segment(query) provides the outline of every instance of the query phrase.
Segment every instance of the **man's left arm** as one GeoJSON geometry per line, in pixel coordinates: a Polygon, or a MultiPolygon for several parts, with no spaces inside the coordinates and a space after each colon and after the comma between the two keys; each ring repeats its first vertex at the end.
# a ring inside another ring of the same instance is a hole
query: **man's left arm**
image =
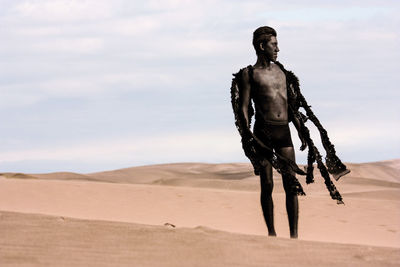
{"type": "MultiPolygon", "coordinates": [[[[301,127],[301,123],[299,118],[294,113],[296,112],[289,107],[290,118],[294,125],[298,133],[299,139],[300,139],[302,144],[301,145],[300,150],[302,151],[306,149],[307,145],[307,143],[305,139],[302,134],[301,127]]],[[[294,94],[294,91],[292,85],[290,85],[290,89],[293,93],[291,94],[294,94]]]]}
{"type": "Polygon", "coordinates": [[[307,145],[307,143],[305,139],[302,134],[301,128],[301,124],[298,117],[294,115],[293,116],[292,121],[298,133],[299,139],[300,139],[302,144],[301,145],[300,150],[302,151],[306,149],[307,145]]]}

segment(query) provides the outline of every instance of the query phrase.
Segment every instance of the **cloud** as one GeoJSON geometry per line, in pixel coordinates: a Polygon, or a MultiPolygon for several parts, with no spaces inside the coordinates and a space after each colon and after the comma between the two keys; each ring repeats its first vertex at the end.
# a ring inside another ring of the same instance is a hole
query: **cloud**
{"type": "MultiPolygon", "coordinates": [[[[255,61],[255,54],[251,44],[252,31],[258,26],[268,24],[276,27],[281,48],[279,60],[299,76],[304,94],[317,113],[339,147],[351,148],[361,158],[365,158],[365,144],[379,148],[385,141],[388,148],[397,138],[392,134],[400,130],[390,125],[399,113],[395,101],[398,96],[397,86],[400,82],[397,72],[400,55],[398,50],[400,22],[396,12],[399,6],[397,1],[341,1],[331,2],[311,0],[307,1],[179,1],[72,0],[3,1],[0,15],[2,40],[0,47],[1,139],[3,156],[16,161],[27,160],[32,162],[36,156],[47,162],[52,158],[64,161],[71,159],[83,160],[83,155],[92,162],[112,160],[109,156],[120,162],[145,162],[195,160],[245,160],[233,126],[229,95],[231,73],[255,61]],[[207,151],[214,148],[218,151],[207,156],[207,151]],[[91,140],[97,135],[100,140],[91,140]],[[114,138],[123,138],[118,143],[114,138]],[[14,143],[19,145],[12,149],[14,143]]],[[[397,153],[387,151],[370,155],[370,159],[389,158],[397,153]]]]}
{"type": "Polygon", "coordinates": [[[99,53],[104,46],[104,41],[100,38],[73,38],[63,39],[57,38],[59,39],[55,39],[49,40],[36,42],[32,47],[33,49],[46,54],[53,53],[71,53],[88,54],[99,53]]]}
{"type": "Polygon", "coordinates": [[[92,0],[77,1],[63,0],[49,0],[41,1],[29,0],[17,4],[14,9],[14,12],[21,17],[38,21],[50,22],[69,21],[89,20],[98,19],[102,19],[110,17],[113,9],[110,1],[92,0]]]}
{"type": "Polygon", "coordinates": [[[162,135],[141,138],[131,137],[103,140],[93,140],[89,142],[74,145],[37,149],[28,149],[4,151],[0,152],[0,163],[14,162],[16,161],[51,160],[80,161],[103,162],[108,160],[117,161],[124,161],[129,160],[135,165],[139,165],[145,162],[194,161],[231,161],[241,154],[240,138],[236,133],[230,132],[220,132],[206,131],[208,132],[173,134],[162,135]]]}
{"type": "Polygon", "coordinates": [[[31,94],[21,93],[13,91],[10,87],[4,90],[4,88],[0,87],[0,91],[2,96],[0,99],[0,110],[8,110],[14,108],[21,108],[33,105],[39,102],[42,98],[42,97],[36,94],[31,94]]]}
{"type": "Polygon", "coordinates": [[[115,19],[110,23],[106,23],[103,28],[111,33],[123,35],[132,36],[148,35],[162,27],[162,22],[158,20],[153,18],[153,17],[149,15],[147,16],[139,16],[132,18],[115,19]]]}
{"type": "MultiPolygon", "coordinates": [[[[328,130],[328,133],[333,142],[343,147],[350,147],[354,148],[358,147],[379,146],[383,143],[390,141],[394,145],[400,145],[400,141],[397,134],[400,130],[400,127],[394,122],[390,123],[375,121],[372,123],[368,120],[363,121],[354,121],[352,124],[347,121],[326,123],[325,126],[328,130]]],[[[315,139],[319,138],[319,134],[313,126],[312,131],[312,135],[315,139]]]]}

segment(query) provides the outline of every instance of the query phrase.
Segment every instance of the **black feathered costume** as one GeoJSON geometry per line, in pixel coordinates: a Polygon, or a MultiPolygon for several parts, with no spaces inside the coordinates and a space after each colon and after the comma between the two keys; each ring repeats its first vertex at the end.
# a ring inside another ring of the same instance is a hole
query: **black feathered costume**
{"type": "MultiPolygon", "coordinates": [[[[243,69],[234,75],[231,88],[231,97],[232,105],[235,117],[235,123],[242,139],[242,146],[246,156],[250,159],[256,175],[260,175],[260,168],[265,167],[268,161],[280,173],[290,177],[291,187],[292,191],[300,195],[305,195],[302,187],[296,177],[290,174],[291,170],[300,175],[306,175],[306,184],[314,182],[313,168],[313,163],[317,161],[317,166],[321,174],[325,181],[325,184],[332,198],[336,200],[339,205],[343,203],[341,196],[330,178],[329,173],[337,180],[342,176],[350,172],[337,156],[334,146],[330,141],[327,132],[316,117],[300,91],[299,81],[293,72],[287,70],[278,62],[274,62],[284,73],[286,77],[289,115],[289,119],[296,117],[300,123],[300,133],[306,141],[308,148],[308,159],[306,173],[298,167],[296,163],[278,154],[271,148],[262,143],[251,131],[246,123],[241,107],[242,101],[240,97],[240,87],[243,69]],[[306,120],[310,120],[317,128],[320,134],[322,143],[326,153],[326,164],[323,163],[321,155],[310,136],[309,130],[305,125],[306,120]],[[301,108],[305,109],[306,115],[298,111],[301,108]]],[[[251,123],[251,119],[254,114],[254,109],[250,103],[248,112],[249,124],[251,123]]],[[[248,65],[249,76],[252,77],[253,67],[248,65]]],[[[250,86],[253,87],[252,82],[250,78],[250,86]]]]}

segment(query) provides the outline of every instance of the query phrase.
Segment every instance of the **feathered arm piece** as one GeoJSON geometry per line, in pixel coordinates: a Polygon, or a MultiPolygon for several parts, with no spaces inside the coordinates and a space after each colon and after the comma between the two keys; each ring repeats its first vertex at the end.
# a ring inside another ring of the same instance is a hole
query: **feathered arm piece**
{"type": "Polygon", "coordinates": [[[321,137],[321,141],[326,152],[326,164],[328,168],[328,172],[337,180],[342,176],[346,175],[350,172],[337,156],[336,151],[328,136],[327,132],[322,125],[311,109],[311,107],[307,102],[305,98],[301,93],[298,78],[290,71],[286,71],[287,75],[288,82],[292,84],[296,94],[297,98],[298,105],[303,108],[306,112],[307,118],[316,126],[319,131],[321,137]]]}
{"type": "Polygon", "coordinates": [[[320,170],[321,174],[325,181],[325,184],[332,198],[337,200],[338,204],[343,203],[342,198],[329,176],[330,172],[337,181],[342,176],[350,172],[337,156],[333,145],[330,141],[326,131],[321,124],[307,103],[304,97],[301,93],[298,79],[293,72],[287,70],[278,61],[276,63],[286,75],[288,91],[289,103],[290,112],[300,120],[301,126],[301,133],[305,139],[309,148],[308,155],[306,183],[311,183],[314,181],[313,172],[313,164],[316,160],[318,169],[320,170]],[[327,153],[326,162],[327,168],[323,163],[321,155],[311,139],[309,129],[304,125],[307,119],[311,120],[318,129],[320,133],[322,144],[327,153]],[[306,115],[302,114],[299,110],[300,107],[304,108],[306,115]]]}

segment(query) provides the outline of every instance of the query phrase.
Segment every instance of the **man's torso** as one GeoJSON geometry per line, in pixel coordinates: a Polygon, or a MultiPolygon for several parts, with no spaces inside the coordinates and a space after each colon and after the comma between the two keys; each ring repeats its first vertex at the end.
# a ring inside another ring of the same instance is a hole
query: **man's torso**
{"type": "Polygon", "coordinates": [[[260,138],[266,145],[276,149],[283,147],[289,147],[293,146],[288,125],[288,108],[287,95],[286,76],[278,66],[274,64],[271,64],[270,69],[264,68],[259,68],[255,67],[253,70],[252,85],[252,97],[255,104],[256,112],[256,119],[254,132],[256,136],[260,138]]]}
{"type": "Polygon", "coordinates": [[[270,68],[259,68],[255,67],[253,71],[253,82],[252,95],[256,110],[256,119],[262,119],[267,122],[275,122],[279,123],[288,122],[288,107],[287,98],[286,79],[285,75],[277,65],[271,63],[270,68]]]}

